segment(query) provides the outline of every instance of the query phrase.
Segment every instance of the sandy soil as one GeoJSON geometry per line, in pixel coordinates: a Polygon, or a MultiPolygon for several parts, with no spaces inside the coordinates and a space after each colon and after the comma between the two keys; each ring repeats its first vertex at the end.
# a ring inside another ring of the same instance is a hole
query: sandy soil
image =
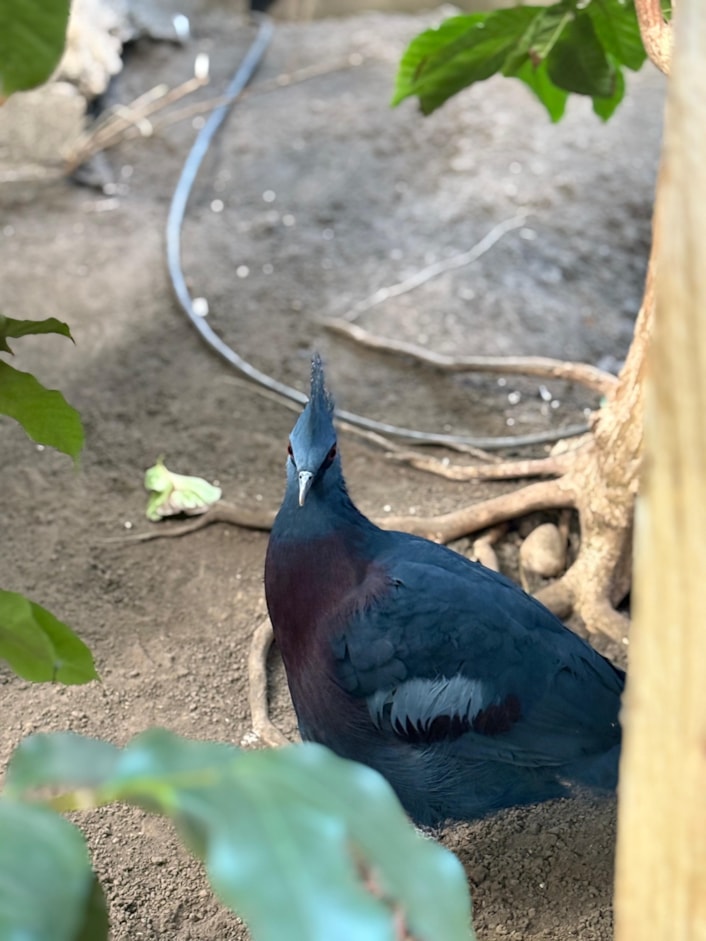
{"type": "MultiPolygon", "coordinates": [[[[558,382],[551,389],[558,406],[544,404],[536,382],[443,376],[403,361],[363,352],[328,332],[322,321],[433,262],[472,247],[496,224],[525,210],[528,219],[479,260],[361,316],[364,327],[449,352],[543,354],[615,365],[627,351],[646,263],[663,94],[661,79],[650,68],[631,80],[628,99],[608,126],[594,118],[587,102],[574,102],[564,123],[554,127],[523,87],[499,79],[470,90],[425,121],[410,102],[392,112],[388,105],[396,62],[406,42],[430,17],[365,14],[348,20],[280,25],[251,95],[239,106],[213,147],[196,184],[184,231],[184,263],[193,293],[208,297],[214,325],[247,359],[279,378],[305,389],[311,351],[319,348],[328,361],[331,384],[342,406],[403,425],[485,435],[558,428],[581,420],[593,397],[558,382]],[[256,93],[270,78],[316,63],[338,64],[355,52],[363,62],[291,87],[256,93]]],[[[172,469],[219,480],[229,502],[275,508],[281,495],[290,410],[262,397],[207,351],[174,304],[165,270],[163,234],[169,199],[195,130],[188,121],[146,141],[123,144],[107,156],[119,189],[110,196],[66,183],[2,198],[0,308],[11,317],[57,316],[71,323],[77,346],[55,337],[17,342],[17,363],[63,391],[84,416],[88,442],[77,473],[66,457],[35,447],[12,422],[0,421],[3,587],[24,592],[73,625],[94,650],[103,681],[84,688],[35,687],[0,669],[0,767],[21,737],[35,730],[73,729],[121,743],[155,723],[187,735],[241,742],[249,737],[246,662],[250,633],[265,611],[261,576],[267,535],[217,525],[187,538],[137,545],[123,541],[127,525],[145,531],[143,473],[162,453],[172,469]]],[[[512,812],[447,832],[443,840],[461,856],[471,882],[478,938],[610,939],[615,804],[575,800],[512,812]]],[[[110,904],[113,939],[245,939],[243,924],[213,898],[199,868],[176,843],[168,824],[119,806],[82,819],[110,904]]],[[[232,73],[253,33],[219,3],[193,0],[179,6],[191,15],[195,39],[186,49],[143,42],[131,50],[110,97],[125,102],[159,82],[177,83],[189,76],[195,51],[209,51],[213,67],[212,96],[232,73]]],[[[367,513],[443,511],[495,491],[489,486],[458,485],[389,464],[373,447],[346,434],[341,446],[352,495],[367,513]]],[[[290,735],[295,728],[283,676],[274,664],[272,682],[275,720],[290,735]]],[[[518,535],[512,532],[503,555],[510,565],[518,535]]]]}

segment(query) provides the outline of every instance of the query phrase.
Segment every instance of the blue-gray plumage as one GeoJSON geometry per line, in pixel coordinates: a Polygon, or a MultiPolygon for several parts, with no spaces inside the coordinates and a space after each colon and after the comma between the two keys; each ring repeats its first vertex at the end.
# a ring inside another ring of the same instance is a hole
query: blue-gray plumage
{"type": "Polygon", "coordinates": [[[281,651],[302,738],[322,743],[340,755],[373,766],[389,780],[407,811],[420,824],[435,826],[446,820],[475,819],[497,809],[568,795],[577,785],[609,790],[616,787],[621,735],[618,716],[625,675],[568,629],[552,613],[508,579],[440,545],[409,534],[382,530],[361,514],[348,496],[338,455],[332,402],[325,389],[322,362],[315,356],[312,369],[311,398],[290,435],[286,492],[270,536],[265,567],[266,598],[277,644],[281,651]]]}

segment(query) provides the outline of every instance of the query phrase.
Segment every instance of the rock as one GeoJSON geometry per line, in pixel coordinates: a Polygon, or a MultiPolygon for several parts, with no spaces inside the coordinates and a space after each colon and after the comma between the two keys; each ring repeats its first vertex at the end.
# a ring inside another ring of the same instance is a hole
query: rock
{"type": "Polygon", "coordinates": [[[547,578],[556,577],[565,570],[567,549],[566,540],[556,525],[549,523],[545,523],[535,528],[523,542],[520,548],[520,565],[524,575],[531,573],[547,578]]]}

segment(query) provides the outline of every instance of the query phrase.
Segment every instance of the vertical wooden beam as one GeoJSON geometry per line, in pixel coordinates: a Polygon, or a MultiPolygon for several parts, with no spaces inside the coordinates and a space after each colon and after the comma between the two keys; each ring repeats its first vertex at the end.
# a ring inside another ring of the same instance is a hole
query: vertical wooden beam
{"type": "Polygon", "coordinates": [[[706,1],[681,0],[675,22],[675,45],[669,84],[663,158],[657,197],[656,231],[658,239],[655,330],[648,357],[646,385],[645,468],[637,510],[635,544],[634,615],[628,683],[624,707],[625,744],[621,769],[616,887],[616,940],[626,941],[706,941],[706,1]]]}

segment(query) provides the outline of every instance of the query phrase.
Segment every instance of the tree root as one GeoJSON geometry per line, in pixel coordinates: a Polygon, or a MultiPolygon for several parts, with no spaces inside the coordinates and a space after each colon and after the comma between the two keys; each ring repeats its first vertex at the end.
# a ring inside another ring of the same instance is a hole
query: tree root
{"type": "Polygon", "coordinates": [[[253,730],[262,742],[269,747],[277,747],[291,744],[288,740],[271,721],[269,717],[267,690],[267,657],[274,638],[270,619],[266,616],[253,633],[248,659],[249,703],[253,730]]]}
{"type": "Polygon", "coordinates": [[[340,319],[327,319],[324,324],[331,330],[352,340],[369,349],[410,357],[416,361],[446,372],[459,372],[506,373],[576,382],[601,394],[607,394],[617,383],[617,376],[588,364],[534,356],[512,357],[499,356],[495,357],[483,356],[453,357],[427,350],[416,344],[379,337],[359,326],[340,319]]]}
{"type": "Polygon", "coordinates": [[[500,570],[497,555],[494,548],[507,531],[507,524],[501,524],[483,532],[479,537],[474,540],[472,550],[472,558],[481,563],[486,567],[496,571],[500,570]]]}
{"type": "Polygon", "coordinates": [[[496,461],[484,464],[465,465],[453,464],[446,460],[440,460],[431,456],[408,450],[391,450],[387,454],[388,459],[453,481],[488,480],[508,480],[524,478],[560,476],[567,467],[566,454],[553,454],[544,458],[508,461],[496,461]]]}
{"type": "Polygon", "coordinates": [[[510,492],[458,510],[432,517],[412,516],[388,516],[375,522],[386,529],[404,530],[443,544],[537,510],[575,506],[575,496],[565,476],[555,480],[537,482],[519,490],[510,492]]]}
{"type": "Polygon", "coordinates": [[[145,542],[162,538],[180,537],[197,531],[215,523],[224,523],[258,531],[271,531],[276,511],[262,510],[250,510],[221,501],[214,504],[203,513],[183,523],[161,523],[155,528],[146,532],[108,539],[106,542],[145,542]]]}

